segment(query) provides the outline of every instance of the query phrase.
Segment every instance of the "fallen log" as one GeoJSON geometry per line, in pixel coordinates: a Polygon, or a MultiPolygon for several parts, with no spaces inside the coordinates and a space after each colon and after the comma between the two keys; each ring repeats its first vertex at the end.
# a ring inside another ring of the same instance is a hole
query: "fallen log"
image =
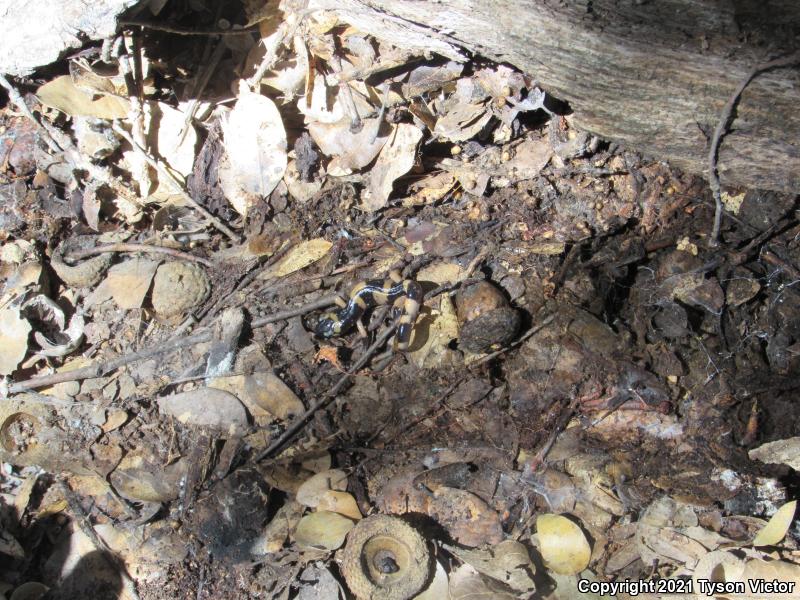
{"type": "MultiPolygon", "coordinates": [[[[756,65],[797,52],[800,46],[800,4],[791,0],[512,0],[441,0],[433,3],[414,0],[311,0],[309,7],[336,11],[340,18],[375,36],[420,52],[431,51],[463,61],[468,51],[517,66],[540,82],[544,89],[569,103],[578,126],[605,139],[616,142],[696,174],[708,175],[708,156],[710,140],[727,100],[756,65]]],[[[719,148],[718,169],[723,186],[739,186],[800,193],[800,70],[800,54],[792,66],[767,70],[753,79],[739,99],[730,127],[719,148]]]]}

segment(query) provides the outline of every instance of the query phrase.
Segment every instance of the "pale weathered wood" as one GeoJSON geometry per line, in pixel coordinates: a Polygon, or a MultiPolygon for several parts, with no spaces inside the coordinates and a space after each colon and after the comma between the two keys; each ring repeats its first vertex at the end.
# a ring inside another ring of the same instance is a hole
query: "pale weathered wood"
{"type": "Polygon", "coordinates": [[[37,68],[55,61],[67,50],[81,46],[86,39],[101,39],[114,34],[117,28],[116,17],[139,0],[35,0],[31,2],[22,0],[0,0],[0,73],[15,76],[28,75],[37,68]]]}
{"type": "MultiPolygon", "coordinates": [[[[430,3],[413,0],[311,0],[311,6],[338,11],[340,17],[375,35],[418,50],[427,47],[457,59],[460,47],[516,66],[533,76],[546,90],[569,102],[579,127],[697,174],[707,174],[708,140],[731,93],[754,65],[800,49],[800,3],[793,0],[445,0],[430,3]]],[[[744,91],[729,134],[723,140],[719,156],[719,170],[723,186],[738,185],[800,193],[800,70],[795,67],[763,73],[744,91]]]]}

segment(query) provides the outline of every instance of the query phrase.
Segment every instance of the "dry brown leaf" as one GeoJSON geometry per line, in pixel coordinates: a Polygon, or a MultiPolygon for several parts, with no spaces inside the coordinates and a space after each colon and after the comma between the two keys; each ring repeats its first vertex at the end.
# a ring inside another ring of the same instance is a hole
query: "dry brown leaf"
{"type": "Polygon", "coordinates": [[[344,471],[337,469],[330,469],[313,475],[300,485],[296,497],[297,501],[306,506],[313,508],[317,507],[325,493],[331,490],[344,491],[347,485],[347,476],[344,471]]]}
{"type": "Polygon", "coordinates": [[[224,376],[213,379],[210,383],[210,387],[228,391],[236,396],[247,408],[256,421],[266,425],[275,419],[288,420],[303,412],[305,408],[303,404],[293,391],[276,375],[269,370],[248,375],[224,376]]]}
{"type": "Polygon", "coordinates": [[[260,278],[265,278],[282,277],[305,268],[324,257],[328,252],[333,244],[323,238],[316,238],[301,243],[293,248],[274,266],[270,269],[264,272],[260,278]]]}
{"type": "Polygon", "coordinates": [[[553,154],[552,148],[546,138],[527,139],[514,149],[514,158],[500,166],[499,174],[512,183],[535,178],[550,160],[553,154]]]}
{"type": "Polygon", "coordinates": [[[533,577],[535,568],[526,546],[516,540],[505,540],[487,549],[466,550],[448,546],[444,546],[462,561],[472,566],[479,572],[503,583],[518,592],[531,593],[535,588],[533,577]]]}
{"type": "Polygon", "coordinates": [[[549,514],[542,514],[537,517],[536,528],[542,556],[547,567],[559,574],[576,574],[582,571],[588,566],[591,556],[591,548],[582,529],[571,520],[561,515],[549,514]]]}
{"type": "Polygon", "coordinates": [[[766,526],[758,533],[752,543],[753,546],[769,546],[778,544],[786,535],[793,522],[797,505],[797,501],[791,501],[782,506],[770,519],[766,526]]]}
{"type": "Polygon", "coordinates": [[[441,89],[445,84],[458,78],[461,74],[463,70],[463,64],[451,61],[443,65],[434,66],[426,65],[422,65],[415,68],[409,73],[407,83],[404,83],[402,87],[403,96],[408,99],[412,99],[425,93],[435,91],[441,89]]]}
{"type": "Polygon", "coordinates": [[[121,119],[127,117],[130,106],[128,100],[108,95],[95,99],[93,95],[77,87],[69,75],[64,75],[49,82],[38,88],[36,95],[43,104],[72,116],[87,116],[105,119],[121,119]]]}
{"type": "Polygon", "coordinates": [[[671,527],[656,527],[640,523],[637,529],[637,544],[642,561],[651,565],[653,560],[657,560],[661,563],[684,565],[690,569],[694,568],[701,557],[707,553],[707,549],[700,543],[671,527]]]}
{"type": "Polygon", "coordinates": [[[286,134],[281,116],[275,104],[267,97],[251,92],[242,80],[237,102],[222,124],[225,146],[225,161],[220,161],[219,172],[221,185],[229,202],[242,216],[246,216],[249,209],[271,193],[284,176],[287,164],[287,149],[286,134]]]}
{"type": "Polygon", "coordinates": [[[135,258],[113,265],[108,271],[106,278],[110,293],[119,308],[128,309],[140,308],[149,289],[153,278],[160,262],[143,258],[135,258]]]}
{"type": "Polygon", "coordinates": [[[138,450],[134,450],[125,455],[115,470],[110,474],[109,479],[115,490],[121,495],[129,500],[149,502],[163,502],[172,500],[178,497],[181,487],[181,482],[186,475],[188,466],[185,460],[181,459],[176,462],[165,466],[155,457],[138,450]]]}
{"type": "Polygon", "coordinates": [[[304,506],[297,502],[292,500],[287,500],[280,508],[261,534],[253,544],[252,551],[254,555],[259,556],[279,551],[285,543],[291,531],[295,529],[305,510],[304,506]]]}
{"type": "Polygon", "coordinates": [[[422,138],[422,131],[414,125],[400,123],[396,128],[388,143],[383,147],[377,160],[370,173],[370,179],[368,188],[369,194],[364,200],[364,209],[369,210],[377,210],[385,207],[393,188],[394,181],[409,171],[414,164],[416,159],[417,147],[422,138]]]}
{"type": "Polygon", "coordinates": [[[20,316],[20,308],[8,308],[0,310],[0,375],[10,375],[25,357],[28,347],[28,337],[32,328],[29,322],[20,316]]]}
{"type": "Polygon", "coordinates": [[[452,352],[449,346],[452,340],[458,338],[459,328],[457,314],[453,303],[447,295],[440,296],[439,309],[420,317],[414,331],[414,337],[422,335],[425,342],[415,350],[413,342],[411,351],[406,354],[410,360],[420,368],[435,368],[440,366],[448,360],[452,352]]]}
{"type": "Polygon", "coordinates": [[[326,511],[321,511],[306,515],[299,522],[294,533],[294,540],[301,549],[315,549],[329,551],[339,548],[344,542],[347,535],[354,525],[353,521],[337,513],[326,511]]]}
{"type": "Polygon", "coordinates": [[[501,588],[499,584],[485,578],[472,567],[466,564],[459,567],[450,574],[449,589],[449,600],[515,600],[518,596],[501,588]]]}
{"type": "Polygon", "coordinates": [[[491,118],[491,114],[484,105],[464,104],[455,106],[442,117],[437,120],[434,130],[434,134],[446,140],[457,142],[469,140],[476,135],[484,128],[491,118]]]}
{"type": "Polygon", "coordinates": [[[333,176],[340,176],[347,175],[366,166],[373,161],[389,139],[389,129],[381,126],[383,122],[376,119],[365,119],[359,132],[352,132],[349,118],[343,118],[337,122],[332,123],[320,122],[309,123],[308,130],[312,138],[323,153],[333,159],[327,166],[327,173],[333,176]]]}
{"type": "Polygon", "coordinates": [[[403,206],[413,206],[427,204],[435,202],[443,198],[454,189],[456,182],[455,176],[446,171],[427,175],[422,179],[415,182],[409,186],[412,195],[403,199],[403,206]]]}
{"type": "Polygon", "coordinates": [[[159,408],[163,413],[173,417],[182,423],[191,426],[210,429],[215,433],[223,436],[240,437],[246,430],[248,425],[246,412],[244,406],[234,395],[222,390],[205,387],[164,397],[158,399],[159,408]]]}

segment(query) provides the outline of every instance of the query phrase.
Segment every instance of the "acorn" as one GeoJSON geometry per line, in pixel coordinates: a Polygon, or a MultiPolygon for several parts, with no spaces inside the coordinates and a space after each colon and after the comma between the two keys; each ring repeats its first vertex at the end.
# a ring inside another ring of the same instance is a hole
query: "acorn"
{"type": "Polygon", "coordinates": [[[415,529],[399,518],[387,515],[375,515],[361,520],[348,535],[347,543],[340,556],[341,570],[350,590],[358,600],[408,600],[420,593],[430,578],[432,561],[425,540],[415,529]]]}
{"type": "Polygon", "coordinates": [[[506,297],[501,290],[486,280],[460,290],[456,297],[457,314],[460,326],[460,336],[459,347],[473,353],[478,353],[504,346],[516,338],[521,325],[521,316],[518,310],[511,307],[506,297]]]}

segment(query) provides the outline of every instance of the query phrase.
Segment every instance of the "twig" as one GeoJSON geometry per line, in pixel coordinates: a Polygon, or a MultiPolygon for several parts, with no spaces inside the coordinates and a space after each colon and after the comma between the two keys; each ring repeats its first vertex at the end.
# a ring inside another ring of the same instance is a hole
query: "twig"
{"type": "Polygon", "coordinates": [[[65,261],[75,261],[92,256],[105,253],[116,252],[155,253],[168,255],[178,259],[196,262],[208,267],[213,267],[213,263],[209,260],[176,250],[168,247],[143,244],[127,243],[115,243],[82,250],[74,252],[65,257],[65,261]]]}
{"type": "Polygon", "coordinates": [[[723,209],[717,163],[720,143],[732,121],[733,112],[743,92],[753,79],[763,72],[773,69],[792,66],[800,63],[800,54],[795,54],[790,56],[760,64],[754,67],[741,82],[724,107],[712,137],[708,155],[709,185],[713,195],[715,204],[715,215],[709,244],[713,247],[717,247],[723,209]]]}
{"type": "Polygon", "coordinates": [[[61,146],[50,134],[48,130],[41,125],[25,103],[22,97],[13,85],[7,80],[3,74],[0,74],[0,84],[8,93],[10,101],[32,122],[40,126],[40,134],[51,149],[55,152],[59,153],[64,150],[61,146]]]}
{"type": "MultiPolygon", "coordinates": [[[[171,339],[157,346],[115,358],[106,362],[100,362],[78,369],[36,377],[9,385],[8,393],[12,394],[65,382],[100,377],[104,376],[123,366],[179,349],[211,341],[213,337],[213,330],[209,328],[197,332],[189,336],[171,339]]],[[[252,322],[251,327],[256,328],[264,325],[304,314],[308,312],[334,304],[334,296],[329,296],[314,303],[293,309],[279,312],[263,317],[252,322]]]]}
{"type": "Polygon", "coordinates": [[[129,133],[116,122],[113,125],[113,130],[126,140],[132,147],[137,152],[142,156],[146,162],[156,169],[165,184],[173,188],[173,190],[181,196],[183,200],[199,212],[220,231],[237,243],[241,243],[241,237],[196,201],[185,191],[183,186],[178,180],[161,162],[156,160],[143,148],[137,144],[129,133]]]}
{"type": "Polygon", "coordinates": [[[256,457],[256,461],[260,461],[278,451],[300,431],[308,420],[321,408],[334,398],[348,381],[350,377],[366,365],[379,348],[388,340],[396,329],[397,323],[395,322],[385,329],[374,342],[360,357],[349,371],[344,373],[337,383],[329,390],[315,401],[305,413],[295,419],[279,437],[268,447],[256,457]]]}
{"type": "Polygon", "coordinates": [[[124,26],[136,26],[157,31],[187,36],[196,35],[210,36],[215,35],[239,35],[250,34],[257,30],[257,26],[235,29],[194,29],[184,28],[153,22],[124,19],[118,19],[118,24],[124,26]]]}
{"type": "Polygon", "coordinates": [[[296,16],[295,22],[290,24],[287,20],[282,22],[277,33],[273,37],[270,45],[266,47],[265,55],[252,77],[247,80],[247,84],[252,90],[256,90],[267,71],[273,67],[278,57],[278,50],[285,40],[293,37],[297,29],[309,12],[305,11],[296,16]]]}

